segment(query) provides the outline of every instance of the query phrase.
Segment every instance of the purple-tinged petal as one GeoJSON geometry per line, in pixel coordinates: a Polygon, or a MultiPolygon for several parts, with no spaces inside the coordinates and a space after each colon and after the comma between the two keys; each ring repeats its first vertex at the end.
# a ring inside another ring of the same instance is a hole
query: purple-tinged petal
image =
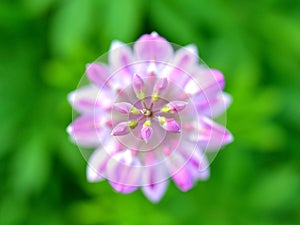
{"type": "Polygon", "coordinates": [[[198,62],[198,57],[199,59],[197,47],[195,45],[191,44],[186,46],[185,46],[176,51],[176,53],[174,57],[174,62],[178,67],[182,67],[184,69],[188,68],[191,66],[192,66],[198,62]]]}
{"type": "Polygon", "coordinates": [[[124,194],[128,194],[131,193],[135,191],[140,187],[138,186],[134,186],[126,185],[118,183],[111,181],[110,180],[110,184],[114,189],[116,191],[124,194]]]}
{"type": "Polygon", "coordinates": [[[222,146],[230,143],[233,141],[233,137],[229,131],[227,129],[211,120],[207,118],[203,117],[200,122],[199,126],[198,143],[202,149],[211,151],[212,150],[219,150],[222,146]]]}
{"type": "Polygon", "coordinates": [[[197,67],[198,55],[196,46],[192,45],[191,45],[181,48],[176,51],[174,58],[171,64],[172,65],[165,66],[164,70],[163,70],[162,74],[164,74],[169,78],[170,82],[174,83],[181,87],[185,86],[185,84],[189,81],[193,71],[195,71],[196,65],[197,67]]]}
{"type": "Polygon", "coordinates": [[[176,53],[173,62],[174,66],[184,72],[189,73],[193,70],[198,60],[198,56],[197,47],[193,45],[189,45],[179,49],[176,53]]]}
{"type": "Polygon", "coordinates": [[[173,179],[177,187],[181,189],[181,190],[185,192],[192,188],[194,183],[193,177],[191,173],[187,167],[188,166],[183,166],[181,169],[174,174],[172,175],[172,179],[173,179]]]}
{"type": "Polygon", "coordinates": [[[71,137],[73,141],[82,146],[88,147],[92,147],[97,146],[102,142],[107,135],[108,134],[108,130],[105,126],[105,118],[98,116],[100,117],[96,117],[85,115],[83,115],[76,119],[73,123],[68,126],[67,131],[71,137]]]}
{"type": "Polygon", "coordinates": [[[105,110],[111,108],[114,100],[114,96],[112,96],[112,94],[107,88],[106,90],[102,89],[102,91],[97,87],[93,85],[89,86],[87,86],[76,90],[76,91],[72,92],[68,95],[68,99],[70,103],[74,109],[81,113],[92,114],[101,110],[105,110]]]}
{"type": "Polygon", "coordinates": [[[134,51],[139,60],[153,60],[159,62],[165,62],[170,60],[173,55],[173,49],[169,42],[164,39],[165,38],[159,37],[157,33],[153,32],[153,33],[149,35],[147,34],[142,36],[135,42],[134,47],[134,51]]]}
{"type": "Polygon", "coordinates": [[[168,172],[167,167],[163,164],[157,164],[157,160],[153,150],[149,152],[147,152],[145,160],[145,166],[143,172],[143,185],[142,190],[146,197],[151,201],[155,203],[159,201],[161,199],[165,192],[168,184],[168,180],[166,180],[167,175],[168,177],[168,172]]]}
{"type": "Polygon", "coordinates": [[[205,155],[200,150],[196,148],[192,155],[188,157],[189,162],[188,165],[190,169],[190,170],[193,174],[195,179],[203,180],[207,180],[209,178],[210,174],[209,166],[208,161],[205,155]]]}
{"type": "Polygon", "coordinates": [[[142,187],[142,190],[144,194],[151,202],[155,203],[159,202],[165,193],[168,185],[168,181],[162,181],[164,182],[149,184],[151,185],[146,185],[142,187]]]}
{"type": "Polygon", "coordinates": [[[133,156],[130,150],[124,150],[116,154],[111,158],[110,159],[107,164],[107,172],[108,178],[110,181],[110,183],[115,190],[122,193],[130,193],[134,191],[139,188],[141,176],[140,163],[138,159],[133,156]]]}
{"type": "Polygon", "coordinates": [[[128,69],[127,67],[132,63],[133,59],[133,57],[131,49],[125,44],[119,41],[113,41],[110,48],[109,55],[109,61],[111,66],[116,69],[128,69]]]}
{"type": "Polygon", "coordinates": [[[166,165],[168,169],[170,175],[178,188],[179,188],[183,191],[186,191],[193,187],[194,181],[193,174],[192,174],[187,165],[187,159],[184,158],[180,153],[176,152],[175,154],[175,152],[171,155],[170,155],[166,161],[166,165]]]}
{"type": "Polygon", "coordinates": [[[191,79],[186,84],[184,89],[186,94],[193,95],[200,95],[204,99],[214,96],[221,92],[224,88],[225,84],[225,80],[223,74],[219,71],[214,69],[210,69],[199,67],[193,72],[191,79]]]}
{"type": "Polygon", "coordinates": [[[112,143],[111,143],[105,148],[100,148],[94,151],[94,152],[91,156],[88,161],[87,172],[87,177],[88,181],[93,182],[100,181],[104,179],[105,179],[105,173],[106,165],[108,161],[112,156],[112,155],[116,153],[118,149],[117,146],[112,143]]]}
{"type": "Polygon", "coordinates": [[[91,82],[97,85],[97,86],[101,88],[105,85],[107,85],[107,80],[109,77],[109,72],[107,67],[106,69],[106,66],[98,64],[99,63],[90,63],[92,64],[88,64],[86,68],[86,72],[87,76],[91,82]]]}
{"type": "Polygon", "coordinates": [[[228,94],[224,93],[221,93],[219,94],[213,98],[211,98],[204,100],[200,98],[198,101],[197,96],[194,100],[197,111],[203,115],[214,118],[222,114],[230,105],[232,101],[232,97],[228,94]]]}

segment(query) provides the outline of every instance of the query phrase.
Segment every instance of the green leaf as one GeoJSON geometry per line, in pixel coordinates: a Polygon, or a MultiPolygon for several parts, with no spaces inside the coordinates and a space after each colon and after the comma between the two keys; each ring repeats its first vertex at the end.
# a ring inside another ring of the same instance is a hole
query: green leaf
{"type": "Polygon", "coordinates": [[[83,44],[84,41],[87,37],[90,31],[92,23],[91,10],[91,1],[72,0],[68,0],[62,2],[60,7],[53,19],[51,29],[51,41],[52,47],[55,53],[65,56],[72,55],[76,54],[83,44]]]}
{"type": "Polygon", "coordinates": [[[136,37],[138,32],[142,27],[143,15],[145,2],[138,0],[125,0],[121,1],[117,0],[110,0],[108,6],[107,4],[107,9],[105,9],[107,15],[104,26],[105,34],[105,38],[110,41],[116,39],[120,40],[124,42],[132,42],[136,37]]]}

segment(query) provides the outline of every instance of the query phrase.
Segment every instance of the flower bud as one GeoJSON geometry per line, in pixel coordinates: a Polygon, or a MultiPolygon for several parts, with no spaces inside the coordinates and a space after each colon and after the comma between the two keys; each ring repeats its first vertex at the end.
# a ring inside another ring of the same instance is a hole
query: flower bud
{"type": "Polygon", "coordinates": [[[130,131],[130,129],[134,129],[137,126],[138,122],[137,120],[133,120],[126,122],[122,122],[116,125],[113,129],[111,133],[111,135],[116,136],[122,136],[128,134],[130,131]]]}
{"type": "Polygon", "coordinates": [[[183,101],[172,101],[161,108],[161,112],[166,113],[174,113],[178,112],[182,110],[186,107],[187,103],[183,101]]]}
{"type": "Polygon", "coordinates": [[[136,95],[139,99],[144,99],[146,96],[144,89],[144,84],[143,80],[139,75],[135,74],[134,73],[133,80],[133,88],[136,95]]]}
{"type": "Polygon", "coordinates": [[[134,114],[138,114],[139,112],[140,111],[131,104],[126,102],[119,102],[114,104],[114,108],[119,112],[123,114],[130,114],[130,113],[134,114]]]}
{"type": "Polygon", "coordinates": [[[167,131],[174,133],[176,133],[180,132],[181,128],[179,124],[174,120],[176,119],[170,118],[168,119],[164,117],[160,116],[158,118],[160,126],[167,131]]]}
{"type": "Polygon", "coordinates": [[[159,99],[160,94],[164,92],[167,88],[168,84],[168,82],[167,78],[162,78],[158,80],[157,81],[154,86],[153,91],[152,97],[152,101],[155,102],[159,99]]]}
{"type": "Polygon", "coordinates": [[[145,142],[148,143],[148,142],[152,136],[153,131],[151,126],[151,122],[152,121],[148,120],[144,122],[143,127],[141,130],[141,135],[145,142]]]}

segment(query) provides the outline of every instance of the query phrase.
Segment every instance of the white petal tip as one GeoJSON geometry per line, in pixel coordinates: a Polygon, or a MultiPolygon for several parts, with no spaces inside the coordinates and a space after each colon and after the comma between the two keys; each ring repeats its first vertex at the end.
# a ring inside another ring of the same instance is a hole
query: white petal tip
{"type": "Polygon", "coordinates": [[[75,101],[75,92],[73,92],[69,94],[67,98],[70,103],[73,104],[75,101]]]}
{"type": "Polygon", "coordinates": [[[125,44],[120,41],[116,40],[115,40],[113,41],[112,41],[111,45],[110,50],[114,50],[119,48],[123,46],[125,44]]]}
{"type": "Polygon", "coordinates": [[[69,125],[66,130],[68,134],[71,134],[73,130],[73,129],[71,125],[69,125]]]}
{"type": "Polygon", "coordinates": [[[98,174],[94,172],[94,170],[90,168],[88,168],[87,173],[87,181],[90,182],[97,182],[103,180],[104,178],[98,174]]]}
{"type": "Polygon", "coordinates": [[[197,45],[190,44],[192,45],[188,45],[184,47],[186,50],[195,55],[198,56],[198,50],[196,46],[197,45]]]}
{"type": "Polygon", "coordinates": [[[159,36],[157,32],[155,31],[154,30],[151,34],[152,37],[158,37],[159,36]]]}
{"type": "Polygon", "coordinates": [[[230,133],[229,132],[227,139],[227,144],[228,144],[234,141],[234,138],[232,134],[230,133]]]}

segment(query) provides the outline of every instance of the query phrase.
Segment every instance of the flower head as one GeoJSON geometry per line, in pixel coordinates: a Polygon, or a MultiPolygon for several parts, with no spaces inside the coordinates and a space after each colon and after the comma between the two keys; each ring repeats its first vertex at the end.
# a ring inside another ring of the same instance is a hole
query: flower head
{"type": "Polygon", "coordinates": [[[67,129],[71,137],[79,146],[96,148],[88,161],[87,176],[89,181],[99,181],[106,178],[117,192],[129,193],[141,188],[144,194],[153,202],[158,202],[165,193],[170,177],[182,191],[186,191],[193,187],[197,180],[203,180],[209,178],[209,164],[205,155],[206,151],[218,151],[222,146],[231,142],[233,138],[227,129],[213,121],[213,118],[223,113],[231,103],[231,96],[223,92],[224,84],[224,77],[221,72],[207,68],[199,63],[196,47],[191,45],[174,50],[170,43],[156,33],[142,35],[134,44],[132,48],[118,41],[112,43],[107,65],[97,62],[89,64],[86,69],[86,74],[91,84],[74,91],[69,96],[69,100],[75,110],[81,114],[67,129]]]}

